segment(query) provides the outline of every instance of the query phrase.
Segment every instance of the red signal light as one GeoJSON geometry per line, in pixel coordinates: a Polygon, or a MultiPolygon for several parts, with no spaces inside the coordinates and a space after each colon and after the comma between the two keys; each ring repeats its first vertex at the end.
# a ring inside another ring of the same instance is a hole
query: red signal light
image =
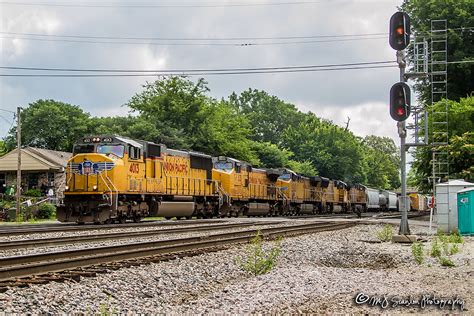
{"type": "Polygon", "coordinates": [[[404,29],[401,25],[400,27],[396,28],[396,33],[400,35],[403,35],[404,33],[404,29]]]}
{"type": "Polygon", "coordinates": [[[406,115],[405,114],[405,112],[404,108],[398,108],[397,111],[397,115],[402,116],[406,115]]]}

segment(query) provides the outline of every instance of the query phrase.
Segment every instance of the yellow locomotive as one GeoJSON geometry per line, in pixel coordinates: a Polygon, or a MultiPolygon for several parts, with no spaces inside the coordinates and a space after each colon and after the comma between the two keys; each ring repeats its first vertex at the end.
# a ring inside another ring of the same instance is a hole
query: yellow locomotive
{"type": "Polygon", "coordinates": [[[87,222],[106,223],[116,221],[123,222],[128,219],[139,221],[148,214],[167,217],[189,217],[197,211],[205,215],[213,212],[212,208],[219,199],[216,185],[212,180],[212,157],[199,153],[174,150],[150,142],[138,141],[116,136],[96,136],[82,138],[75,144],[72,157],[68,163],[66,173],[66,188],[63,206],[58,207],[58,220],[65,222],[71,221],[81,223],[87,222]]]}
{"type": "Polygon", "coordinates": [[[305,177],[285,168],[275,169],[262,169],[254,168],[248,163],[224,156],[215,157],[195,152],[170,149],[163,145],[116,136],[86,136],[75,143],[73,156],[68,163],[66,173],[66,189],[63,203],[58,209],[58,219],[63,222],[90,222],[101,223],[124,222],[128,220],[140,221],[146,215],[182,218],[224,216],[270,216],[312,214],[331,212],[359,211],[366,208],[367,199],[364,185],[357,185],[350,188],[345,182],[319,177],[305,177]]]}

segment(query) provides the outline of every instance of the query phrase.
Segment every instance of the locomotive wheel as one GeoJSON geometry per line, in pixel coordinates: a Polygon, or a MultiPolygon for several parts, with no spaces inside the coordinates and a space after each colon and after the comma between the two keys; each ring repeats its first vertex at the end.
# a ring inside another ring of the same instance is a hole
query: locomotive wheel
{"type": "Polygon", "coordinates": [[[121,224],[125,224],[126,220],[126,217],[125,216],[121,216],[118,218],[118,222],[121,224]]]}
{"type": "Polygon", "coordinates": [[[141,216],[134,216],[133,219],[134,223],[138,223],[142,220],[141,216]]]}
{"type": "Polygon", "coordinates": [[[188,220],[191,220],[192,218],[192,216],[186,216],[187,221],[188,220]]]}
{"type": "Polygon", "coordinates": [[[172,217],[165,217],[166,220],[171,220],[172,217]]]}

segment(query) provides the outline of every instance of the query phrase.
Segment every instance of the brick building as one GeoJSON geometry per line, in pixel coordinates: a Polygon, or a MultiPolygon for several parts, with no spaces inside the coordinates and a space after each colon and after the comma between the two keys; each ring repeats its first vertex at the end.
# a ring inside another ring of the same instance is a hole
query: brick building
{"type": "MultiPolygon", "coordinates": [[[[40,189],[45,196],[48,189],[52,187],[57,197],[62,197],[65,185],[65,170],[68,159],[72,157],[72,153],[49,150],[31,147],[21,148],[22,189],[25,191],[31,189],[40,189]]],[[[17,148],[0,158],[0,192],[3,193],[6,187],[12,185],[16,184],[17,156],[17,148]]]]}

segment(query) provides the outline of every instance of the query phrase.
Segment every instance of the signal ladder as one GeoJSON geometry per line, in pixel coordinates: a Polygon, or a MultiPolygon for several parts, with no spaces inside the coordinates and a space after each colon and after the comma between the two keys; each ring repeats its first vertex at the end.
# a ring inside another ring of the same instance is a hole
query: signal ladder
{"type": "MultiPolygon", "coordinates": [[[[447,97],[447,20],[431,20],[431,52],[430,56],[431,68],[430,76],[431,82],[431,124],[430,128],[431,132],[432,156],[432,173],[433,193],[436,197],[436,183],[448,181],[449,177],[449,155],[447,146],[449,141],[449,105],[447,97]]],[[[448,196],[440,197],[438,193],[438,199],[436,202],[436,209],[441,206],[440,203],[447,204],[444,209],[449,209],[449,200],[448,196]]]]}

